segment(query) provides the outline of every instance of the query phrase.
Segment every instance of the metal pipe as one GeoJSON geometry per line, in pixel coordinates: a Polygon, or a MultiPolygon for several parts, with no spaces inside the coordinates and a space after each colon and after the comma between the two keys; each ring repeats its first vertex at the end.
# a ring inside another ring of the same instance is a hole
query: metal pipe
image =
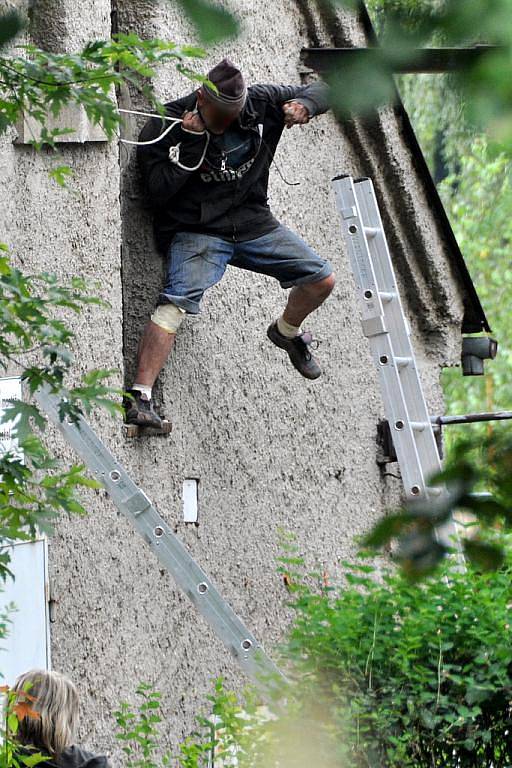
{"type": "Polygon", "coordinates": [[[507,420],[512,419],[512,411],[499,411],[497,412],[488,412],[468,414],[456,415],[431,416],[431,423],[438,425],[445,425],[469,423],[498,420],[507,420]]]}

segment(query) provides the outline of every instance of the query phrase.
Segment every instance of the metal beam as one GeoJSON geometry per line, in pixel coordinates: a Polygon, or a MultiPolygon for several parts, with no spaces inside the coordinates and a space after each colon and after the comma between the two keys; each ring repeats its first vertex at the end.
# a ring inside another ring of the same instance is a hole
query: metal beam
{"type": "Polygon", "coordinates": [[[476,64],[481,58],[490,53],[501,50],[500,46],[486,45],[479,45],[474,47],[464,48],[422,48],[412,49],[400,60],[384,47],[301,48],[301,58],[306,66],[321,73],[361,63],[371,67],[385,68],[390,74],[421,73],[437,73],[457,71],[465,69],[476,64]]]}

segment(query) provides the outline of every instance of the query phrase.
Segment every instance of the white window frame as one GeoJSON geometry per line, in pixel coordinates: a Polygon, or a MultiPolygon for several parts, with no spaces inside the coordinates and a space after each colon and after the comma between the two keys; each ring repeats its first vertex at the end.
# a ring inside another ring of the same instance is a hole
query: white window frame
{"type": "MultiPolygon", "coordinates": [[[[48,541],[45,533],[38,533],[35,538],[30,540],[17,539],[3,544],[0,550],[12,549],[12,569],[15,579],[8,577],[0,593],[0,607],[3,612],[10,603],[16,604],[16,594],[20,604],[17,610],[9,612],[8,635],[0,644],[0,670],[4,676],[2,683],[12,685],[19,674],[29,668],[35,666],[51,669],[50,623],[49,600],[48,553],[48,541]],[[18,617],[29,627],[34,617],[34,605],[29,602],[34,596],[38,602],[37,609],[39,627],[34,628],[36,632],[41,632],[41,624],[44,623],[41,653],[34,653],[30,648],[30,641],[23,647],[23,639],[18,639],[18,649],[21,645],[21,653],[27,653],[26,661],[15,662],[17,637],[16,622],[18,617]],[[16,561],[19,555],[23,560],[22,548],[26,550],[23,554],[34,551],[29,558],[38,568],[34,574],[37,581],[35,585],[30,585],[26,597],[24,592],[20,595],[19,591],[23,586],[24,571],[16,581],[16,561]],[[44,601],[44,607],[39,603],[40,599],[44,601]]],[[[22,399],[22,390],[21,377],[17,376],[0,377],[0,419],[6,405],[11,399],[22,399]]],[[[12,450],[18,453],[23,462],[23,454],[18,448],[17,440],[10,438],[10,432],[14,422],[0,425],[0,454],[12,450]]]]}

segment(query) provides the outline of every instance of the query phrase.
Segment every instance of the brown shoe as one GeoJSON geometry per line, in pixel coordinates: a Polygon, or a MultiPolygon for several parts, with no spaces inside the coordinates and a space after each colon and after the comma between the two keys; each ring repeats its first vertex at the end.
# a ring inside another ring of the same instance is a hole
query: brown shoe
{"type": "Polygon", "coordinates": [[[123,405],[125,412],[125,423],[130,424],[134,424],[143,427],[149,427],[157,429],[162,429],[162,418],[154,411],[152,401],[146,394],[136,389],[127,389],[127,393],[132,395],[133,399],[125,396],[123,399],[123,405]]]}
{"type": "Polygon", "coordinates": [[[270,340],[279,347],[287,351],[290,359],[295,368],[305,377],[311,379],[317,379],[321,374],[321,369],[317,362],[311,353],[309,345],[316,342],[317,346],[319,342],[313,339],[311,332],[305,331],[293,338],[289,338],[282,335],[277,328],[277,321],[273,321],[267,329],[267,335],[270,340]]]}

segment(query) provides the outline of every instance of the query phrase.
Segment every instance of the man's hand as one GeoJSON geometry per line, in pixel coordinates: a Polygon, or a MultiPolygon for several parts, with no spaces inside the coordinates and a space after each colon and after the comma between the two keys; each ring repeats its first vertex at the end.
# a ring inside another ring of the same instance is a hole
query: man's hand
{"type": "Polygon", "coordinates": [[[285,124],[287,128],[291,128],[294,124],[304,124],[308,122],[310,118],[308,109],[302,104],[298,102],[285,102],[282,107],[285,117],[285,124]]]}
{"type": "Polygon", "coordinates": [[[187,130],[200,133],[205,130],[205,126],[198,113],[196,112],[184,111],[182,118],[182,127],[187,130]]]}

